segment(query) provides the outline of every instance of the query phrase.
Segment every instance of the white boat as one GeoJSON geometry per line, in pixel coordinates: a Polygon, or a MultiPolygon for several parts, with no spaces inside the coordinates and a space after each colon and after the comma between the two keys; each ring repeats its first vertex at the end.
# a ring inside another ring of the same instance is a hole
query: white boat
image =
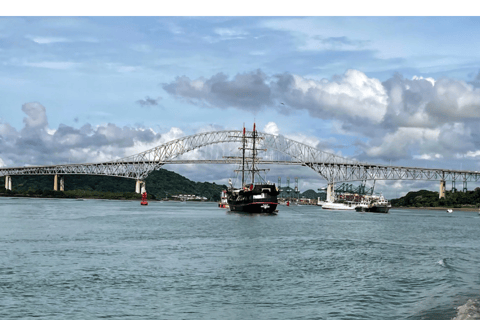
{"type": "Polygon", "coordinates": [[[447,211],[446,209],[447,213],[453,213],[453,209],[447,209],[447,211]]]}
{"type": "Polygon", "coordinates": [[[229,209],[228,201],[227,200],[226,192],[224,189],[221,193],[221,201],[218,203],[218,207],[221,208],[229,209]]]}
{"type": "Polygon", "coordinates": [[[322,209],[333,210],[355,210],[355,204],[348,202],[342,203],[326,202],[322,204],[322,209]]]}
{"type": "Polygon", "coordinates": [[[370,206],[370,202],[364,198],[360,203],[356,204],[355,209],[358,212],[367,212],[370,206]]]}
{"type": "Polygon", "coordinates": [[[317,205],[320,206],[324,206],[322,205],[326,203],[326,202],[319,199],[321,198],[318,198],[317,205]]]}

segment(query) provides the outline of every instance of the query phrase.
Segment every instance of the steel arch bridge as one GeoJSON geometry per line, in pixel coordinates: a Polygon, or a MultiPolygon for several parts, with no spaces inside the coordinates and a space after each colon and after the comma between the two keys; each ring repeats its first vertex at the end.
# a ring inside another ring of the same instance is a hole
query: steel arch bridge
{"type": "MultiPolygon", "coordinates": [[[[480,172],[474,171],[468,171],[379,165],[360,162],[320,150],[299,142],[281,136],[264,133],[256,131],[260,139],[257,147],[276,151],[290,157],[290,160],[277,161],[271,160],[260,160],[259,163],[274,164],[290,164],[308,167],[315,171],[329,183],[366,180],[422,180],[453,181],[476,182],[480,179],[480,172]]],[[[46,166],[8,167],[0,168],[0,176],[25,175],[62,175],[75,174],[115,176],[139,180],[144,180],[152,170],[157,170],[166,164],[195,163],[239,163],[239,159],[207,160],[182,160],[177,157],[192,151],[208,146],[216,144],[242,142],[243,131],[232,130],[201,133],[180,138],[131,156],[106,162],[96,163],[52,165],[46,166]]],[[[246,134],[253,134],[250,130],[246,134]]]]}

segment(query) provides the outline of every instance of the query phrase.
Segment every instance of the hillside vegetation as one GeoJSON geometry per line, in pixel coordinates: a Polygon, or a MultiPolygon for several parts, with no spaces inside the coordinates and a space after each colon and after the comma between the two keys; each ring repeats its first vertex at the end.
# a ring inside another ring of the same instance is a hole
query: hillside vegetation
{"type": "MultiPolygon", "coordinates": [[[[126,199],[139,198],[139,195],[135,193],[135,180],[116,177],[100,176],[78,175],[64,175],[65,188],[65,192],[53,192],[53,176],[49,176],[12,176],[13,190],[7,194],[11,194],[16,192],[27,193],[34,195],[62,197],[62,193],[66,196],[79,197],[120,198],[126,199]]],[[[151,172],[146,180],[147,192],[151,198],[164,198],[179,194],[191,194],[203,197],[213,201],[219,201],[221,191],[227,188],[225,185],[218,185],[214,183],[204,182],[194,182],[174,172],[163,169],[151,172]]],[[[0,193],[6,193],[2,183],[0,186],[0,193]]]]}

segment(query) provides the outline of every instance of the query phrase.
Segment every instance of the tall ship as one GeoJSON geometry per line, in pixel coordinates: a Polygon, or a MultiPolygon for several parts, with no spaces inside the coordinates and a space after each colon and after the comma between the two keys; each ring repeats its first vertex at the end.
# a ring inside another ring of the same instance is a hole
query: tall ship
{"type": "MultiPolygon", "coordinates": [[[[235,172],[241,173],[241,188],[234,188],[230,179],[229,183],[229,187],[226,191],[227,200],[230,211],[251,214],[259,213],[266,214],[276,214],[278,202],[277,197],[279,192],[274,183],[266,182],[255,183],[255,176],[261,171],[268,171],[265,169],[258,169],[256,163],[259,159],[257,156],[259,150],[257,149],[258,143],[256,142],[264,137],[259,137],[254,123],[252,132],[247,134],[244,126],[242,138],[242,156],[241,158],[242,162],[240,170],[235,170],[235,172]],[[250,183],[245,181],[250,176],[250,183]]],[[[260,150],[265,152],[265,149],[260,150]]]]}

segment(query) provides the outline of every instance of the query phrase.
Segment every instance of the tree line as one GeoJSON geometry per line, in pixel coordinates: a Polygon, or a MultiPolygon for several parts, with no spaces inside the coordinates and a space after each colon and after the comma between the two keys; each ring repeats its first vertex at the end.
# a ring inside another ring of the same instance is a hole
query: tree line
{"type": "Polygon", "coordinates": [[[446,197],[439,200],[439,192],[424,190],[408,192],[406,195],[397,199],[392,199],[391,203],[393,207],[447,207],[460,208],[464,206],[467,207],[480,207],[480,188],[476,188],[474,191],[460,192],[455,190],[446,192],[446,197]]]}
{"type": "MultiPolygon", "coordinates": [[[[135,180],[117,177],[82,175],[64,175],[65,191],[53,191],[53,176],[26,176],[20,175],[18,176],[12,176],[12,190],[6,190],[2,183],[0,186],[0,195],[9,196],[13,195],[39,197],[79,198],[122,199],[140,199],[142,195],[135,193],[135,180]]],[[[225,185],[218,185],[214,183],[204,182],[194,182],[181,175],[165,169],[151,172],[145,181],[149,199],[167,199],[179,194],[193,194],[201,197],[205,197],[212,201],[219,201],[221,191],[227,188],[225,185]]]]}

